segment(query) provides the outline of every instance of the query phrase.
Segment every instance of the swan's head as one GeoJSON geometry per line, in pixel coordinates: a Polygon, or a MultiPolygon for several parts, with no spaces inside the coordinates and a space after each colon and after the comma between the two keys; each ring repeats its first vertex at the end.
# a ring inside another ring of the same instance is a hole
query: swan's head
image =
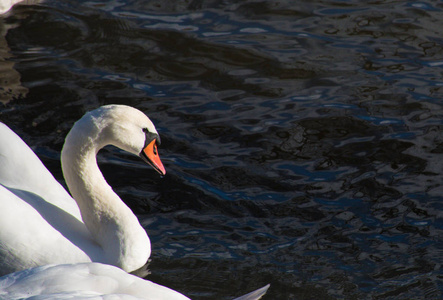
{"type": "Polygon", "coordinates": [[[113,145],[141,157],[146,162],[162,175],[166,173],[165,169],[160,159],[158,152],[157,147],[161,142],[155,127],[149,118],[142,112],[132,107],[123,105],[106,105],[90,112],[83,117],[88,119],[93,122],[98,130],[100,143],[99,148],[106,145],[113,145]]]}

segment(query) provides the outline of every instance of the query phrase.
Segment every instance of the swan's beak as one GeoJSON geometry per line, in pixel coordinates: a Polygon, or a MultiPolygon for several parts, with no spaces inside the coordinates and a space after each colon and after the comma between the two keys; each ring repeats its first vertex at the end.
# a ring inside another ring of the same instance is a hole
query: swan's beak
{"type": "Polygon", "coordinates": [[[156,140],[154,139],[144,148],[140,154],[141,158],[150,165],[158,172],[162,175],[166,175],[166,171],[162,163],[158,154],[156,140]]]}

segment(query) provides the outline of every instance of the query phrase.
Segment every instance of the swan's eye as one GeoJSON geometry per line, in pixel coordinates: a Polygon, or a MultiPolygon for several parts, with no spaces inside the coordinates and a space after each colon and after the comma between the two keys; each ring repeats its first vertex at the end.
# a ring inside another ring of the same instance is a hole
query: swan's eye
{"type": "Polygon", "coordinates": [[[149,131],[147,128],[143,128],[143,132],[146,133],[150,132],[149,131]]]}

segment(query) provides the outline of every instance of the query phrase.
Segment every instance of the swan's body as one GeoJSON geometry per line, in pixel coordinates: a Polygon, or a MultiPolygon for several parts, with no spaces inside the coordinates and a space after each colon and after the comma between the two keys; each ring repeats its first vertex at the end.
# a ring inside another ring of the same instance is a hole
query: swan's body
{"type": "Polygon", "coordinates": [[[12,131],[5,125],[0,123],[0,275],[48,264],[76,263],[93,261],[115,265],[129,272],[142,267],[148,259],[151,251],[149,238],[136,217],[112,190],[103,177],[96,163],[96,153],[106,145],[111,144],[136,155],[141,154],[158,171],[164,174],[164,169],[158,157],[156,147],[159,137],[153,124],[143,113],[131,107],[118,105],[108,105],[88,113],[75,124],[66,138],[61,157],[64,176],[73,198],[66,191],[54,178],[28,146],[12,131]]]}
{"type": "Polygon", "coordinates": [[[20,299],[55,299],[59,300],[64,299],[123,299],[178,300],[190,299],[175,291],[168,288],[126,273],[122,270],[113,266],[96,263],[80,263],[78,264],[48,265],[13,273],[0,278],[0,299],[7,299],[11,300],[20,299]]]}
{"type": "MultiPolygon", "coordinates": [[[[140,299],[153,300],[179,300],[190,299],[173,290],[129,274],[115,267],[96,263],[80,263],[77,264],[49,265],[26,270],[6,275],[0,278],[0,299],[7,299],[11,300],[22,299],[43,299],[47,300],[52,299],[56,300],[67,299],[110,299],[117,300],[121,299],[130,300],[140,299]]],[[[270,285],[266,286],[234,300],[258,300],[265,294],[270,285]]]]}

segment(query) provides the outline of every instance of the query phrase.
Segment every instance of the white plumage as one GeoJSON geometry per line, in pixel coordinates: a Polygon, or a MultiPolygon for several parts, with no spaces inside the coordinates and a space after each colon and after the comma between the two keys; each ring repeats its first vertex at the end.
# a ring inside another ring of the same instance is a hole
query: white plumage
{"type": "MultiPolygon", "coordinates": [[[[138,156],[146,148],[147,140],[158,136],[154,126],[147,116],[135,108],[119,105],[108,105],[88,113],[75,124],[68,135],[62,151],[62,163],[63,173],[74,200],[44,166],[30,148],[12,131],[5,125],[0,123],[0,275],[47,264],[77,263],[94,261],[114,265],[130,272],[142,267],[147,261],[151,252],[149,239],[146,232],[130,209],[125,205],[106,182],[97,165],[96,155],[100,148],[111,143],[138,156]]],[[[159,167],[160,172],[164,172],[155,147],[156,163],[159,167]]]]}

